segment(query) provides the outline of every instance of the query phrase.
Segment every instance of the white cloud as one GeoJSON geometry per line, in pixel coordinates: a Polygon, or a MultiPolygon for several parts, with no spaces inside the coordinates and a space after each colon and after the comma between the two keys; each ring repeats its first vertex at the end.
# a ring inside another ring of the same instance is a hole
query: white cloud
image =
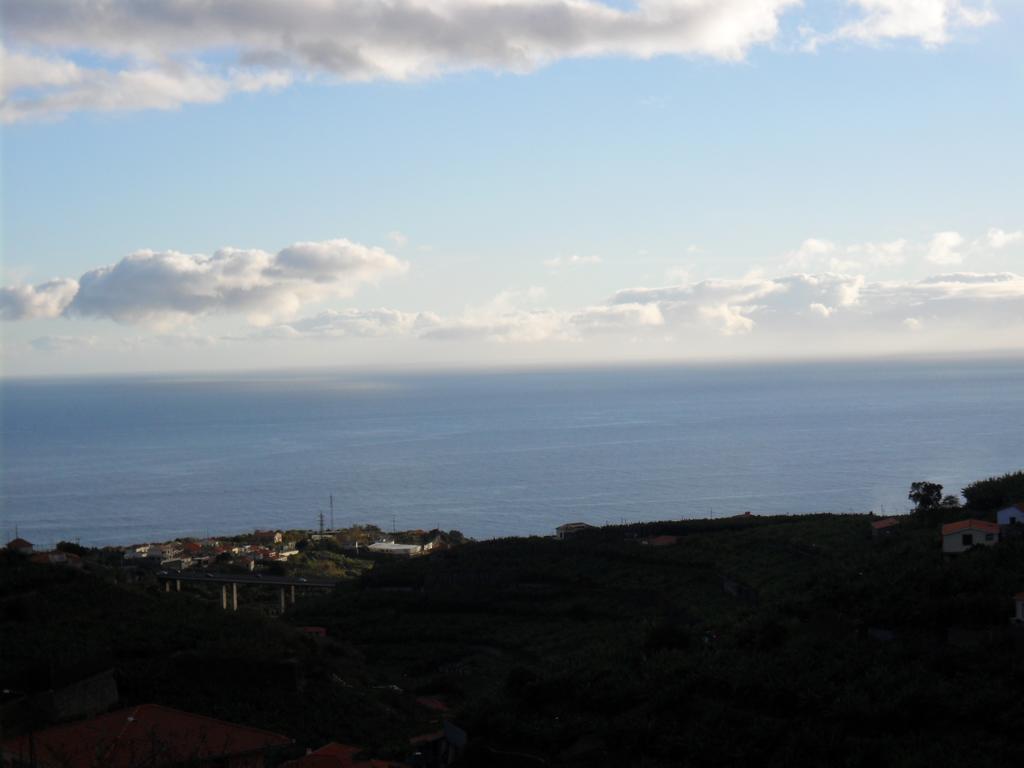
{"type": "Polygon", "coordinates": [[[296,243],[273,255],[265,251],[224,248],[209,256],[167,251],[139,250],[114,264],[85,272],[78,280],[56,280],[36,286],[17,286],[0,289],[0,317],[13,320],[37,317],[54,317],[62,314],[111,318],[119,322],[166,321],[214,313],[247,313],[254,322],[265,323],[278,316],[293,316],[304,302],[350,296],[361,286],[404,273],[409,265],[380,248],[369,247],[343,239],[296,243]]]}
{"type": "Polygon", "coordinates": [[[378,337],[407,334],[419,329],[433,327],[437,322],[436,316],[429,313],[407,313],[392,309],[381,308],[368,310],[350,309],[340,311],[328,310],[317,315],[292,322],[288,324],[267,329],[272,335],[276,334],[285,337],[321,338],[378,337]]]}
{"type": "Polygon", "coordinates": [[[781,265],[782,269],[787,271],[798,270],[806,271],[823,270],[831,272],[852,272],[869,268],[886,268],[900,265],[904,261],[908,243],[904,238],[886,242],[868,242],[845,245],[818,238],[808,238],[796,249],[787,253],[781,265]]]}
{"type": "Polygon", "coordinates": [[[97,342],[96,337],[80,337],[61,335],[52,335],[48,336],[37,337],[28,343],[34,350],[42,352],[61,352],[76,349],[89,348],[95,346],[97,342]]]}
{"type": "Polygon", "coordinates": [[[1011,232],[1006,232],[1001,229],[991,227],[988,231],[984,239],[985,244],[992,249],[999,250],[1004,248],[1013,243],[1021,241],[1024,237],[1024,231],[1019,230],[1011,232]]]}
{"type": "Polygon", "coordinates": [[[55,119],[77,111],[126,111],[146,109],[171,110],[191,103],[217,103],[234,93],[278,89],[290,85],[294,76],[291,72],[261,68],[233,68],[221,73],[211,73],[198,62],[185,66],[165,63],[158,65],[140,65],[118,70],[81,66],[68,59],[53,56],[43,57],[7,51],[0,46],[0,66],[4,69],[3,98],[0,108],[0,120],[7,123],[28,119],[55,119]]]}
{"type": "Polygon", "coordinates": [[[390,231],[387,236],[388,238],[397,249],[405,246],[408,244],[409,240],[408,236],[399,231],[390,231]]]}
{"type": "MultiPolygon", "coordinates": [[[[752,47],[777,40],[783,15],[802,5],[801,0],[637,0],[627,5],[588,0],[220,0],[211,3],[194,0],[6,0],[3,37],[8,48],[8,98],[2,109],[4,120],[55,117],[77,110],[172,109],[184,104],[218,102],[233,93],[285,86],[294,79],[387,80],[407,81],[476,69],[525,73],[559,60],[613,56],[647,59],[667,55],[741,61],[752,47]]],[[[947,42],[956,28],[981,26],[995,19],[986,3],[969,4],[963,0],[852,0],[856,18],[831,32],[809,34],[809,47],[838,38],[870,43],[893,38],[914,38],[932,47],[947,42]]]]}
{"type": "Polygon", "coordinates": [[[928,47],[936,47],[949,43],[956,29],[980,27],[994,22],[997,18],[988,0],[977,0],[973,3],[966,0],[848,0],[848,5],[860,12],[855,19],[828,33],[807,32],[806,47],[812,50],[821,45],[839,40],[849,40],[870,44],[899,39],[913,39],[928,47]]]}
{"type": "Polygon", "coordinates": [[[74,297],[78,289],[77,281],[69,279],[56,279],[34,286],[18,286],[0,287],[0,318],[7,320],[15,320],[56,317],[63,313],[74,297]]]}
{"type": "Polygon", "coordinates": [[[544,261],[544,265],[551,269],[558,269],[562,267],[572,267],[598,264],[602,262],[601,257],[596,255],[586,255],[572,254],[568,256],[558,256],[544,261]]]}
{"type": "Polygon", "coordinates": [[[940,265],[960,264],[963,260],[963,256],[958,249],[965,243],[963,236],[954,231],[944,231],[934,235],[928,247],[926,258],[929,262],[940,265]]]}

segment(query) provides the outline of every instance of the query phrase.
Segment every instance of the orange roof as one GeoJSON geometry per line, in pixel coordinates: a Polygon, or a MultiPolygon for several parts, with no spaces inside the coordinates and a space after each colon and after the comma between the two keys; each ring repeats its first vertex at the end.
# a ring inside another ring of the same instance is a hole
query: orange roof
{"type": "Polygon", "coordinates": [[[363,748],[332,742],[302,757],[285,763],[281,768],[389,768],[389,762],[376,760],[359,760],[355,757],[363,748]]]}
{"type": "Polygon", "coordinates": [[[20,548],[31,547],[32,545],[30,542],[22,538],[16,538],[8,542],[7,548],[11,549],[20,548]]]}
{"type": "Polygon", "coordinates": [[[871,523],[871,527],[875,529],[883,529],[900,524],[900,521],[896,518],[891,517],[877,521],[871,523]]]}
{"type": "Polygon", "coordinates": [[[451,711],[449,707],[440,697],[426,696],[421,696],[416,698],[417,703],[426,708],[439,712],[446,712],[451,711]]]}
{"type": "MultiPolygon", "coordinates": [[[[44,766],[53,758],[65,768],[88,768],[100,764],[108,768],[132,768],[140,764],[162,766],[227,756],[257,753],[268,747],[290,744],[290,739],[277,733],[235,724],[154,704],[146,704],[105,714],[91,719],[49,728],[33,734],[35,756],[44,766]]],[[[29,753],[29,737],[24,736],[3,742],[3,747],[9,754],[28,757],[29,753]]]]}
{"type": "Polygon", "coordinates": [[[989,533],[998,533],[1000,529],[999,525],[991,522],[974,519],[967,519],[943,525],[941,531],[943,536],[971,529],[983,531],[989,533]]]}
{"type": "Polygon", "coordinates": [[[648,545],[653,546],[668,546],[675,545],[678,541],[679,536],[669,535],[658,535],[647,540],[648,545]]]}

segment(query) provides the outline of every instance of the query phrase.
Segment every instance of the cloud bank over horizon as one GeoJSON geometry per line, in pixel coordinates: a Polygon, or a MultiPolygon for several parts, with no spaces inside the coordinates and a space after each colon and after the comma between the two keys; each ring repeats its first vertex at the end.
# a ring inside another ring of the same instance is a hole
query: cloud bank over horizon
{"type": "Polygon", "coordinates": [[[816,29],[803,16],[824,3],[810,0],[637,0],[626,7],[590,0],[233,0],[152,0],[143,4],[126,0],[8,0],[4,6],[0,64],[4,74],[0,116],[6,122],[59,118],[74,112],[177,108],[188,103],[217,103],[235,93],[282,89],[297,81],[412,81],[472,70],[527,73],[561,60],[606,57],[648,59],[660,56],[696,57],[728,62],[742,61],[756,46],[779,45],[783,20],[793,17],[800,35],[789,48],[810,51],[841,41],[870,45],[909,39],[931,49],[949,43],[959,30],[984,26],[997,20],[989,0],[851,0],[829,29],[816,29]]]}
{"type": "Polygon", "coordinates": [[[0,287],[0,319],[9,320],[79,316],[105,318],[124,323],[149,321],[172,322],[176,319],[216,313],[245,313],[255,324],[264,324],[279,316],[293,316],[303,303],[352,295],[359,287],[407,272],[408,264],[382,249],[365,246],[343,238],[319,242],[298,242],[274,254],[256,249],[222,248],[210,256],[168,251],[139,250],[109,266],[91,269],[76,280],[65,278],[34,285],[0,287]]]}
{"type": "MultiPolygon", "coordinates": [[[[1024,244],[1024,232],[993,228],[973,239],[948,230],[916,244],[905,239],[847,245],[812,237],[785,255],[773,275],[755,272],[740,278],[678,279],[665,286],[623,288],[597,302],[569,308],[553,306],[544,287],[503,291],[482,304],[468,305],[460,312],[440,312],[428,307],[327,308],[308,313],[315,305],[354,297],[359,288],[407,273],[411,266],[384,250],[343,239],[296,243],[273,254],[255,249],[224,248],[209,256],[142,249],[110,265],[89,270],[77,278],[0,288],[0,317],[6,320],[105,319],[124,325],[142,324],[158,331],[151,343],[202,346],[263,343],[332,343],[341,340],[379,344],[383,356],[391,343],[439,344],[449,349],[487,345],[534,347],[595,344],[595,349],[653,348],[666,355],[709,354],[717,349],[746,353],[758,349],[779,354],[811,344],[837,352],[860,352],[874,348],[938,348],[976,338],[973,348],[1002,348],[1024,333],[1024,273],[965,268],[961,262],[1024,244]],[[233,333],[203,332],[195,323],[212,316],[241,316],[251,330],[233,333]],[[872,276],[914,258],[923,268],[954,265],[958,268],[898,279],[872,276]],[[944,258],[934,259],[936,247],[942,247],[944,258]],[[615,340],[611,347],[601,347],[602,339],[615,340]]],[[[28,344],[37,353],[98,350],[105,344],[94,332],[83,341],[64,333],[47,334],[28,344]]],[[[133,340],[134,348],[147,345],[146,336],[133,340]]]]}

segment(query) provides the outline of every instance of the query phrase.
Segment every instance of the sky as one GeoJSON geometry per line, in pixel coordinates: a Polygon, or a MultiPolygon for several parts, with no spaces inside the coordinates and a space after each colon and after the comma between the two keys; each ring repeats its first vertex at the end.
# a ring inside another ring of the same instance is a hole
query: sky
{"type": "Polygon", "coordinates": [[[148,0],[4,0],[2,34],[2,279],[0,283],[0,356],[4,376],[320,367],[400,367],[792,359],[1024,350],[1024,5],[1014,0],[471,0],[148,0]]]}

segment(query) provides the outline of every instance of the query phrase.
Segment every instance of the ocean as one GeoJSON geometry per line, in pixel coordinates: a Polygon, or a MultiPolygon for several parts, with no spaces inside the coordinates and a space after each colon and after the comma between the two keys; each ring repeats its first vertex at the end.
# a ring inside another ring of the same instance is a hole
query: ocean
{"type": "Polygon", "coordinates": [[[952,494],[973,480],[1024,467],[1024,360],[965,360],[429,373],[337,372],[23,380],[11,378],[0,383],[2,531],[47,547],[62,539],[100,546],[242,532],[256,528],[316,528],[321,511],[330,526],[329,495],[334,494],[334,525],[373,523],[385,528],[453,528],[475,538],[552,533],[560,523],[581,520],[596,524],[741,514],[802,514],[816,512],[905,512],[912,480],[940,481],[952,494]]]}

